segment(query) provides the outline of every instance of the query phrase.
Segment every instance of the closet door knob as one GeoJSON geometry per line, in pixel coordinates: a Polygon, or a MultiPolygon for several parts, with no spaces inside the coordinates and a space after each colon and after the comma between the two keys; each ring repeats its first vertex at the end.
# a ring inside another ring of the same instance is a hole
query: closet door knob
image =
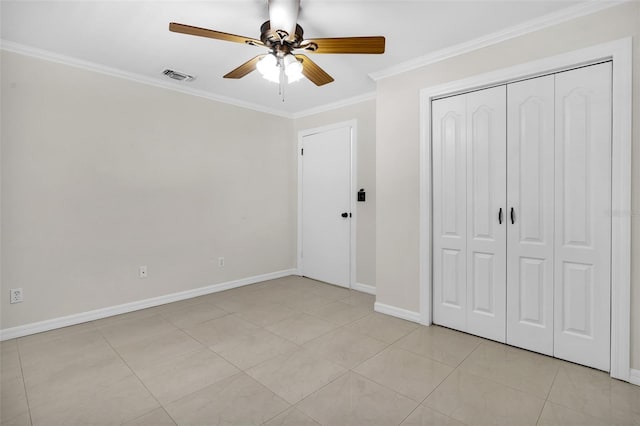
{"type": "Polygon", "coordinates": [[[515,222],[515,214],[514,209],[515,208],[511,207],[510,214],[510,216],[512,224],[516,223],[515,222]]]}
{"type": "Polygon", "coordinates": [[[502,208],[499,209],[498,218],[499,224],[502,224],[502,208]]]}

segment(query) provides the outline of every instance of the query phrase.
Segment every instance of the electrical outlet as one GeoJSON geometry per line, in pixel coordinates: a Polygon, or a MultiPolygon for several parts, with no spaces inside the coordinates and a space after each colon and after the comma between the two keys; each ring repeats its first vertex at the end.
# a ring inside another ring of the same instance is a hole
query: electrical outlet
{"type": "Polygon", "coordinates": [[[218,267],[222,267],[221,268],[225,266],[225,258],[223,257],[219,257],[218,260],[218,267]]]}
{"type": "Polygon", "coordinates": [[[23,302],[23,289],[21,288],[10,289],[10,302],[11,304],[23,302]]]}
{"type": "Polygon", "coordinates": [[[142,279],[147,278],[147,266],[145,265],[143,265],[139,267],[139,278],[142,279]]]}

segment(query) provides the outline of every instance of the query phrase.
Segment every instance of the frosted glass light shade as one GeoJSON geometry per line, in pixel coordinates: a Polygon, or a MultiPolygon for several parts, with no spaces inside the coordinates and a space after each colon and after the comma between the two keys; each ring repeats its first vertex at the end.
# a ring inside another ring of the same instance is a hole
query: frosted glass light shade
{"type": "Polygon", "coordinates": [[[285,73],[287,77],[288,82],[290,83],[298,81],[303,77],[302,70],[303,66],[301,62],[296,59],[293,55],[290,54],[285,56],[284,60],[285,68],[285,73]]]}
{"type": "Polygon", "coordinates": [[[260,74],[266,79],[273,82],[278,83],[279,81],[280,72],[277,59],[274,55],[268,54],[257,63],[256,67],[260,74]]]}

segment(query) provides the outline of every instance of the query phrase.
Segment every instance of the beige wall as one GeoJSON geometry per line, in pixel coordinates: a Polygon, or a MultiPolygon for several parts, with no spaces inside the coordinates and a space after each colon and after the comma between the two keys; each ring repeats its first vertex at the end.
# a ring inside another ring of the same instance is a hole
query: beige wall
{"type": "Polygon", "coordinates": [[[357,282],[375,286],[375,104],[373,100],[293,120],[235,107],[76,68],[2,51],[1,170],[1,255],[0,330],[261,274],[290,269],[296,267],[297,173],[297,134],[301,130],[354,119],[358,122],[358,186],[367,189],[367,202],[357,204],[357,282]],[[7,295],[15,287],[23,287],[25,302],[10,306],[7,295]],[[148,265],[148,279],[138,279],[138,266],[148,265]],[[217,267],[217,258],[225,256],[225,268],[217,267]]]}
{"type": "Polygon", "coordinates": [[[417,312],[419,308],[419,263],[418,256],[419,246],[418,223],[419,205],[419,93],[420,89],[581,48],[629,36],[634,36],[634,75],[633,184],[632,255],[634,260],[632,271],[632,366],[640,369],[640,265],[637,252],[640,242],[640,107],[640,44],[637,39],[640,34],[640,2],[634,2],[611,8],[599,13],[568,22],[396,76],[379,81],[377,91],[377,144],[376,148],[377,198],[376,226],[377,246],[376,280],[378,302],[417,312]]]}
{"type": "Polygon", "coordinates": [[[295,267],[296,163],[293,121],[88,71],[2,51],[2,169],[2,291],[0,328],[4,329],[20,325],[295,267]],[[9,306],[7,294],[13,287],[23,287],[25,302],[9,306]],[[138,279],[138,265],[148,265],[148,279],[138,279]],[[224,269],[216,265],[220,255],[227,259],[224,269]]]}
{"type": "Polygon", "coordinates": [[[356,282],[367,285],[375,286],[375,222],[376,202],[375,179],[375,151],[376,131],[375,101],[371,100],[321,113],[308,116],[295,120],[296,139],[299,131],[323,126],[354,119],[357,121],[357,189],[364,188],[366,192],[366,201],[357,203],[357,210],[356,251],[357,259],[356,282]]]}

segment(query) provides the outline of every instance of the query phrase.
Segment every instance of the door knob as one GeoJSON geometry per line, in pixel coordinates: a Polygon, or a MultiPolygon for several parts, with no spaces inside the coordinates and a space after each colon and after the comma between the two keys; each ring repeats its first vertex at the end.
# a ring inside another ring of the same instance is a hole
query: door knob
{"type": "Polygon", "coordinates": [[[341,215],[341,217],[346,218],[350,215],[349,214],[348,212],[343,212],[341,215]]]}
{"type": "Polygon", "coordinates": [[[516,223],[515,222],[515,214],[514,209],[515,208],[511,207],[510,215],[512,224],[516,223]]]}

